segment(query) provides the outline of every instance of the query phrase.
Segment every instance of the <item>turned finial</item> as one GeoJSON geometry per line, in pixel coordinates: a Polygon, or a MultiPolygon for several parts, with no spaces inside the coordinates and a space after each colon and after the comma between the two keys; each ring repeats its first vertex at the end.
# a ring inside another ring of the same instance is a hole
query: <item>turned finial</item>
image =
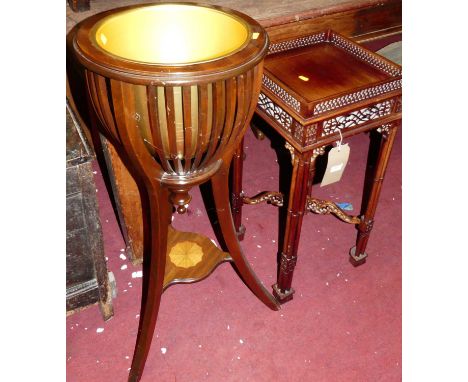
{"type": "Polygon", "coordinates": [[[172,190],[170,193],[170,200],[173,205],[176,206],[177,210],[178,213],[181,214],[185,213],[187,208],[185,207],[190,203],[191,199],[191,195],[188,192],[188,190],[172,190]]]}

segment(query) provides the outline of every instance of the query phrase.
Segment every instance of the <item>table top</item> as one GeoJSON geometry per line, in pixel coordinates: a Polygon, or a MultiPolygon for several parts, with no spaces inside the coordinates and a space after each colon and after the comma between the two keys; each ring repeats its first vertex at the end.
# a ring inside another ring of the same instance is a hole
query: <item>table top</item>
{"type": "Polygon", "coordinates": [[[372,52],[331,30],[303,38],[277,44],[270,45],[270,52],[265,61],[263,88],[266,95],[274,97],[279,105],[286,108],[290,114],[294,114],[303,119],[311,118],[322,113],[332,111],[332,106],[341,100],[343,106],[391,92],[401,92],[401,67],[394,63],[372,52]]]}
{"type": "Polygon", "coordinates": [[[334,95],[350,91],[356,88],[379,82],[388,79],[389,75],[330,43],[324,42],[312,46],[298,49],[291,54],[277,54],[266,59],[265,70],[293,90],[303,102],[310,102],[334,95]]]}

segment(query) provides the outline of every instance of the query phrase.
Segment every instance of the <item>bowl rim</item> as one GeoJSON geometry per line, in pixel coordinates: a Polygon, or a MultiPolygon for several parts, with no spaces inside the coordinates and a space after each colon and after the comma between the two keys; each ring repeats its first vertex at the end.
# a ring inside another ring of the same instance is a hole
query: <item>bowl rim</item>
{"type": "Polygon", "coordinates": [[[181,66],[199,63],[203,63],[218,60],[233,54],[242,49],[248,44],[249,38],[252,34],[250,25],[242,18],[237,15],[221,11],[213,7],[206,7],[194,6],[193,3],[155,3],[151,4],[147,4],[141,7],[136,7],[109,14],[97,21],[89,32],[89,37],[94,45],[99,49],[111,56],[115,58],[130,62],[141,63],[155,66],[159,65],[176,66],[181,66]],[[97,40],[97,33],[100,27],[102,26],[114,16],[118,16],[137,11],[140,9],[167,6],[167,5],[186,6],[196,8],[207,8],[214,12],[231,18],[239,22],[243,26],[245,27],[246,33],[246,38],[239,46],[223,55],[209,59],[184,62],[164,62],[166,63],[151,62],[140,60],[132,59],[117,55],[102,47],[97,40]]]}
{"type": "Polygon", "coordinates": [[[149,3],[133,5],[111,9],[89,17],[76,25],[70,33],[74,56],[87,68],[105,76],[116,79],[126,79],[136,83],[153,83],[186,84],[184,83],[210,81],[215,77],[235,76],[253,66],[263,59],[267,52],[269,41],[266,31],[257,21],[241,12],[225,7],[215,5],[189,2],[171,2],[167,3],[149,3]],[[156,5],[183,5],[210,8],[219,12],[225,13],[241,22],[247,29],[247,37],[244,43],[233,51],[219,57],[207,60],[185,63],[150,63],[132,60],[115,55],[98,46],[95,40],[95,32],[103,20],[114,14],[156,5]]]}

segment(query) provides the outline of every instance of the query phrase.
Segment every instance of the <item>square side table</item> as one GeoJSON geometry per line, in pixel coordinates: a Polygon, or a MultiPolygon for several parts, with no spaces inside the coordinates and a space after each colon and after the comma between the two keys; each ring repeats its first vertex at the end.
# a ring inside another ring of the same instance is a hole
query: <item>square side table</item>
{"type": "Polygon", "coordinates": [[[259,116],[284,139],[286,148],[290,151],[293,170],[289,190],[285,193],[266,191],[252,197],[245,196],[242,191],[242,144],[238,149],[233,161],[233,173],[232,210],[238,235],[241,240],[246,229],[241,224],[242,205],[266,202],[280,207],[287,206],[283,246],[279,250],[279,265],[277,282],[273,287],[274,296],[282,303],[291,300],[295,289],[291,287],[303,217],[306,212],[334,215],[343,221],[357,226],[358,232],[356,244],[349,252],[352,265],[361,265],[367,257],[365,250],[373,224],[377,204],[389,157],[397,129],[401,122],[401,92],[402,82],[401,67],[331,30],[308,36],[272,44],[265,62],[262,87],[256,111],[259,116]],[[325,148],[340,139],[370,131],[370,147],[360,216],[351,216],[330,201],[313,198],[311,194],[316,158],[325,153],[325,148]]]}

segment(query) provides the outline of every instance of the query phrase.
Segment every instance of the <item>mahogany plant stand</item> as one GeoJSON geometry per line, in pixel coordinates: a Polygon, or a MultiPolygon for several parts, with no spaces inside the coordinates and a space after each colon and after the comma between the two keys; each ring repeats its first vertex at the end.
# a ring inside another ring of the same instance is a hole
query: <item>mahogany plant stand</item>
{"type": "Polygon", "coordinates": [[[292,278],[297,259],[302,222],[305,213],[332,214],[347,223],[355,225],[358,231],[356,243],[349,251],[351,263],[356,266],[365,262],[367,255],[365,251],[374,220],[375,211],[396,132],[401,120],[401,67],[331,30],[270,45],[266,60],[261,90],[256,112],[285,141],[284,145],[291,155],[292,171],[288,190],[281,192],[265,191],[253,197],[245,196],[242,192],[242,146],[238,147],[233,163],[233,184],[232,201],[234,220],[241,240],[246,229],[241,224],[242,204],[255,204],[266,202],[283,208],[284,228],[279,234],[278,272],[277,281],[273,286],[273,294],[282,304],[293,298],[292,278]],[[331,201],[317,199],[311,196],[312,185],[317,157],[324,154],[326,147],[340,140],[340,131],[343,138],[370,131],[371,140],[360,216],[350,216],[331,201]]]}
{"type": "Polygon", "coordinates": [[[265,30],[255,21],[242,13],[221,7],[188,3],[130,6],[101,13],[84,20],[71,33],[71,42],[77,61],[82,65],[89,95],[89,101],[99,133],[112,143],[137,182],[145,222],[142,301],[138,333],[129,378],[131,382],[139,381],[149,352],[163,291],[174,283],[190,283],[204,279],[221,263],[230,262],[247,286],[269,309],[278,310],[280,305],[257,278],[244,256],[237,237],[231,213],[229,197],[229,168],[233,155],[243,136],[254,111],[261,86],[263,63],[269,41],[265,30]],[[190,188],[211,181],[216,212],[226,251],[219,250],[208,238],[196,233],[176,231],[170,224],[174,206],[179,213],[184,213],[190,200],[190,188]]]}

